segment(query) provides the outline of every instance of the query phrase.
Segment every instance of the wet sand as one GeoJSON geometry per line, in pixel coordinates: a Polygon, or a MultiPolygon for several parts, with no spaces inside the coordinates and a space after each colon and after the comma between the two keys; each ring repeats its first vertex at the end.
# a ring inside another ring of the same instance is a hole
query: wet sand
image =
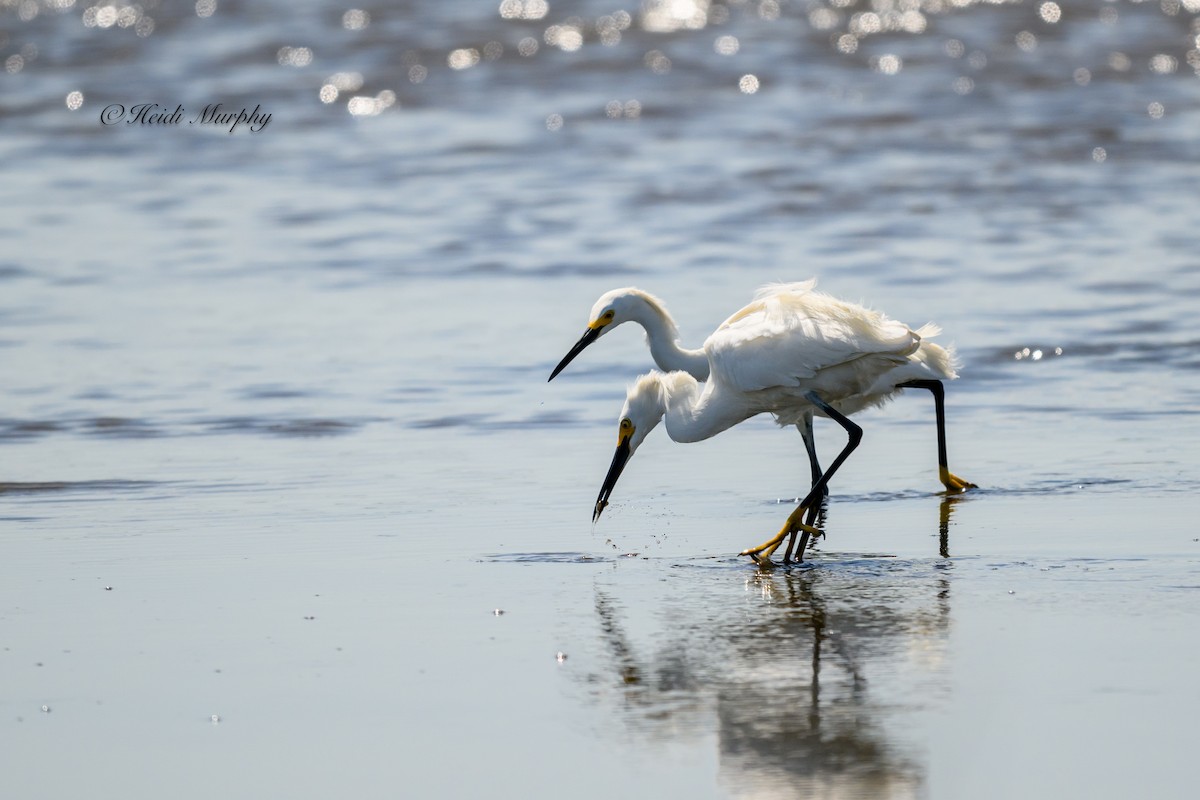
{"type": "MultiPolygon", "coordinates": [[[[834,492],[824,521],[828,534],[804,566],[761,571],[731,554],[785,517],[787,507],[756,489],[755,461],[806,468],[795,434],[762,425],[696,452],[665,445],[629,477],[628,493],[593,530],[586,520],[594,476],[555,432],[375,434],[302,441],[264,439],[246,469],[287,457],[300,469],[277,488],[85,487],[24,495],[22,528],[44,534],[7,540],[9,578],[3,587],[6,759],[13,796],[62,797],[80,786],[147,796],[166,786],[182,796],[287,792],[298,797],[449,794],[745,797],[817,795],[892,797],[1119,796],[1148,791],[1158,797],[1187,796],[1189,731],[1200,702],[1190,670],[1199,644],[1200,555],[1186,494],[1118,481],[984,489],[947,500],[931,489],[932,469],[888,477],[888,462],[847,468],[846,485],[879,480],[877,493],[834,492]],[[388,494],[389,454],[402,447],[417,461],[428,450],[470,466],[453,490],[438,471],[408,473],[415,491],[388,494]],[[715,492],[689,483],[728,470],[715,492]],[[502,475],[535,474],[518,492],[502,475]]],[[[900,451],[928,449],[926,427],[896,408],[863,420],[900,451]]],[[[151,449],[211,471],[225,460],[210,436],[151,449]]],[[[957,424],[959,449],[981,451],[969,424],[957,424]]],[[[1005,483],[981,458],[970,477],[1005,483]]],[[[152,473],[147,462],[130,464],[131,474],[152,473]]]]}

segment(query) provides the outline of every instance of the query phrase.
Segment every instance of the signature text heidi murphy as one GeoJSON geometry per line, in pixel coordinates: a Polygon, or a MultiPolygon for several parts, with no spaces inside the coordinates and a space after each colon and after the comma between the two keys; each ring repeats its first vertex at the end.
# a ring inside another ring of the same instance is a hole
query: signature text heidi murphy
{"type": "Polygon", "coordinates": [[[247,125],[251,132],[259,132],[269,125],[272,114],[261,111],[258,104],[251,112],[243,108],[237,111],[224,109],[220,103],[206,105],[199,113],[189,116],[187,110],[180,104],[173,110],[155,103],[144,103],[127,107],[118,103],[107,105],[100,113],[100,122],[106,126],[124,123],[128,125],[179,125],[185,122],[189,125],[199,124],[226,127],[231,135],[239,125],[247,125]]]}

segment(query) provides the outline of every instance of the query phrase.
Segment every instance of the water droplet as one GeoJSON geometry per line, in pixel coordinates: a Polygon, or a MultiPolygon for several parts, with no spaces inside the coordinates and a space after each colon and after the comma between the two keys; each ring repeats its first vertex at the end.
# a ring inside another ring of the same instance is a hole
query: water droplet
{"type": "Polygon", "coordinates": [[[1015,590],[1011,590],[1011,589],[1007,591],[1009,595],[1015,595],[1015,590]]]}
{"type": "Polygon", "coordinates": [[[44,713],[49,713],[51,712],[51,708],[47,705],[43,704],[41,707],[41,712],[44,713]]]}
{"type": "Polygon", "coordinates": [[[670,71],[672,64],[670,59],[665,54],[658,50],[651,50],[644,55],[644,62],[647,67],[657,74],[664,74],[670,71]]]}
{"type": "Polygon", "coordinates": [[[478,50],[471,48],[460,48],[450,52],[447,58],[448,66],[455,70],[462,70],[470,68],[479,63],[481,56],[478,50]]]}
{"type": "Polygon", "coordinates": [[[1174,57],[1168,54],[1156,54],[1150,60],[1150,67],[1153,72],[1160,74],[1168,74],[1176,71],[1178,64],[1178,60],[1174,57]]]}
{"type": "Polygon", "coordinates": [[[898,56],[894,54],[886,54],[879,57],[875,64],[876,69],[883,74],[888,75],[895,75],[902,69],[903,65],[902,59],[898,56]]]}
{"type": "Polygon", "coordinates": [[[370,17],[369,13],[360,9],[350,9],[343,14],[342,25],[347,30],[361,30],[367,27],[370,23],[370,17]]]}
{"type": "Polygon", "coordinates": [[[493,615],[499,617],[497,616],[502,616],[505,612],[503,609],[497,608],[493,610],[493,615]]]}
{"type": "Polygon", "coordinates": [[[311,48],[305,47],[296,47],[284,46],[279,49],[276,55],[278,63],[282,66],[288,66],[300,68],[308,66],[312,63],[314,54],[311,48]]]}
{"type": "Polygon", "coordinates": [[[220,724],[222,720],[221,716],[218,714],[212,714],[210,717],[210,723],[214,725],[220,724]]]}
{"type": "Polygon", "coordinates": [[[809,13],[808,18],[809,24],[813,29],[822,31],[835,29],[841,20],[841,18],[837,11],[828,8],[818,7],[809,13]]]}
{"type": "Polygon", "coordinates": [[[568,657],[566,653],[560,651],[556,653],[556,659],[558,663],[562,663],[566,661],[568,657]]]}

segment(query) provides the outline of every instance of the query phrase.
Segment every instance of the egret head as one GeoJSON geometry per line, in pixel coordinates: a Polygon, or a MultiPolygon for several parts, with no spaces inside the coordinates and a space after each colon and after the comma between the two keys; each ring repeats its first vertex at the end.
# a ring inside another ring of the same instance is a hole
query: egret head
{"type": "Polygon", "coordinates": [[[663,375],[659,373],[650,373],[639,378],[629,390],[618,423],[618,440],[616,452],[597,499],[593,515],[594,522],[599,518],[624,467],[646,437],[662,420],[667,410],[667,393],[663,375]]]}
{"type": "Polygon", "coordinates": [[[654,299],[651,295],[635,288],[629,287],[609,291],[600,297],[594,305],[591,311],[587,328],[579,340],[553,370],[548,380],[552,380],[580,353],[608,331],[623,323],[640,319],[654,299]]]}

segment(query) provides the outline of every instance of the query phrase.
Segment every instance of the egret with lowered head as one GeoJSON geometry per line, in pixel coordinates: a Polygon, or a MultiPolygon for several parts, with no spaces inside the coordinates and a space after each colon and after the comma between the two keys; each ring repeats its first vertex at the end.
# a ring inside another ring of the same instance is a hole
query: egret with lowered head
{"type": "Polygon", "coordinates": [[[938,429],[939,476],[949,492],[959,492],[975,486],[949,472],[946,452],[943,381],[956,378],[954,353],[927,340],[941,331],[932,323],[915,331],[885,315],[814,290],[815,282],[772,285],[760,290],[753,301],[728,319],[703,343],[709,366],[709,378],[703,385],[687,371],[652,372],[639,378],[630,389],[619,420],[618,446],[595,505],[593,519],[598,520],[624,467],[650,431],[665,419],[668,436],[681,443],[705,440],[759,413],[771,413],[781,425],[797,424],[815,412],[830,417],[848,431],[848,443],[790,515],[778,534],[760,545],[741,551],[760,563],[767,563],[784,538],[803,532],[798,558],[802,559],[808,535],[818,532],[803,521],[806,513],[818,502],[829,480],[859,444],[863,430],[846,416],[864,408],[884,404],[906,387],[929,389],[935,395],[938,429]]]}

